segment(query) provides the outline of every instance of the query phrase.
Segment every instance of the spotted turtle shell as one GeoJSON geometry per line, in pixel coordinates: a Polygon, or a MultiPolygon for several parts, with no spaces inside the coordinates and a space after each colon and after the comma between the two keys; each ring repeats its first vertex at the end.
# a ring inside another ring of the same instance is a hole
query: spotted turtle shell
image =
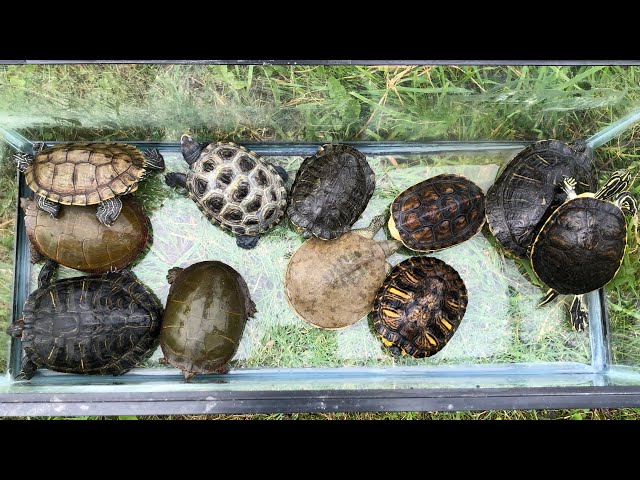
{"type": "Polygon", "coordinates": [[[377,294],[374,305],[373,314],[374,329],[392,354],[420,358],[429,357],[439,352],[452,337],[463,319],[468,302],[467,291],[463,281],[456,270],[441,260],[431,257],[412,257],[395,266],[384,282],[377,294]]]}
{"type": "Polygon", "coordinates": [[[555,140],[543,140],[534,143],[523,150],[510,161],[487,192],[486,215],[489,227],[495,237],[507,252],[517,257],[526,258],[536,234],[552,212],[568,198],[560,186],[564,176],[573,177],[577,180],[576,193],[592,191],[597,187],[593,163],[582,147],[577,147],[555,140]]]}
{"type": "Polygon", "coordinates": [[[413,185],[396,197],[391,206],[391,218],[402,242],[407,248],[418,251],[435,251],[464,242],[480,231],[484,223],[485,199],[483,191],[474,183],[462,176],[451,174],[444,174],[436,176],[413,185]]]}
{"type": "Polygon", "coordinates": [[[255,315],[256,309],[245,281],[241,275],[231,267],[219,261],[202,261],[183,269],[172,270],[169,275],[171,286],[167,299],[160,338],[160,344],[166,360],[175,367],[181,369],[187,376],[197,373],[226,373],[226,365],[236,352],[248,318],[255,315]]]}
{"type": "Polygon", "coordinates": [[[149,221],[137,202],[132,197],[125,197],[120,215],[111,226],[107,227],[96,219],[96,206],[83,207],[71,206],[61,210],[57,218],[53,218],[46,212],[38,208],[34,201],[23,199],[23,207],[25,214],[26,231],[31,244],[38,253],[67,267],[89,273],[102,273],[114,269],[119,270],[125,268],[137,258],[146,247],[150,238],[149,221]]]}
{"type": "Polygon", "coordinates": [[[66,373],[119,375],[125,373],[151,355],[157,346],[163,307],[155,296],[142,285],[134,274],[127,271],[58,280],[36,290],[30,294],[23,308],[24,328],[22,334],[22,343],[26,356],[38,366],[66,373]]]}
{"type": "Polygon", "coordinates": [[[236,234],[253,236],[266,232],[281,220],[286,209],[286,192],[283,180],[271,164],[264,161],[256,154],[239,145],[225,142],[211,143],[203,149],[199,157],[191,166],[187,174],[186,182],[190,197],[210,221],[236,234]]]}
{"type": "Polygon", "coordinates": [[[342,144],[323,145],[315,155],[305,159],[298,170],[291,191],[287,214],[293,224],[321,239],[332,240],[349,231],[364,211],[375,189],[375,174],[362,153],[350,146],[342,144]]]}
{"type": "Polygon", "coordinates": [[[581,196],[566,202],[554,211],[536,237],[531,254],[531,266],[540,281],[562,294],[582,294],[596,290],[604,286],[614,278],[621,265],[626,247],[626,220],[622,210],[609,201],[597,199],[592,196],[581,196]]]}
{"type": "Polygon", "coordinates": [[[138,182],[145,174],[146,160],[141,151],[131,145],[112,143],[65,143],[44,150],[36,154],[32,162],[27,168],[25,174],[25,181],[34,192],[60,204],[69,205],[93,205],[114,197],[136,191],[138,182]]]}

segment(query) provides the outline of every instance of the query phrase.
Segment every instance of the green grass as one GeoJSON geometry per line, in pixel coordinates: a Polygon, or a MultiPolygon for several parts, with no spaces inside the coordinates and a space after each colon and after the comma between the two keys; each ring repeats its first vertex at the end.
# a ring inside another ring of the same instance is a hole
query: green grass
{"type": "MultiPolygon", "coordinates": [[[[176,141],[185,131],[206,139],[245,141],[434,140],[539,139],[552,137],[564,140],[588,137],[640,105],[640,67],[498,67],[426,67],[228,66],[85,65],[43,66],[0,66],[0,127],[19,129],[26,137],[62,140],[92,139],[176,141]]],[[[528,274],[478,237],[457,250],[444,251],[437,255],[456,266],[476,297],[460,330],[440,356],[425,362],[498,362],[587,360],[588,337],[569,331],[562,304],[550,309],[534,309],[540,292],[528,274]],[[502,324],[488,324],[491,312],[482,308],[496,291],[504,292],[502,324]],[[491,341],[482,348],[471,340],[478,334],[491,341]],[[480,271],[490,272],[475,286],[480,271]]],[[[190,202],[165,187],[158,175],[144,181],[138,194],[150,214],[157,215],[154,246],[135,269],[162,299],[168,289],[164,278],[167,268],[200,254],[237,264],[238,252],[229,236],[211,227],[190,202]],[[195,228],[194,232],[163,231],[162,204],[171,201],[175,217],[195,228]]],[[[392,360],[372,343],[363,353],[352,349],[371,333],[365,328],[350,336],[315,330],[292,317],[289,322],[250,326],[240,351],[239,366],[286,366],[350,364],[386,364],[392,360]]],[[[639,239],[636,222],[629,225],[629,246],[623,267],[608,289],[615,363],[640,364],[639,239]]],[[[380,185],[366,215],[385,206],[402,189],[439,168],[460,167],[486,189],[495,174],[490,168],[496,159],[443,155],[405,164],[403,158],[381,159],[375,166],[380,185]]],[[[285,265],[275,260],[299,243],[299,238],[284,225],[264,238],[251,260],[261,261],[268,278],[254,279],[259,310],[270,319],[286,313],[280,288],[273,280],[285,265]]],[[[5,148],[0,173],[0,315],[0,328],[4,331],[10,299],[15,171],[5,148]]],[[[495,412],[440,414],[333,414],[330,418],[638,418],[637,409],[551,412],[495,412]]],[[[596,150],[600,178],[619,168],[629,168],[636,177],[640,172],[640,156],[635,152],[640,126],[596,150]]],[[[300,158],[277,158],[289,171],[295,170],[300,158]]],[[[273,415],[266,418],[326,418],[326,415],[273,415]]],[[[640,199],[640,181],[636,181],[632,192],[640,199]]],[[[228,416],[232,418],[262,418],[266,416],[228,416]]]]}

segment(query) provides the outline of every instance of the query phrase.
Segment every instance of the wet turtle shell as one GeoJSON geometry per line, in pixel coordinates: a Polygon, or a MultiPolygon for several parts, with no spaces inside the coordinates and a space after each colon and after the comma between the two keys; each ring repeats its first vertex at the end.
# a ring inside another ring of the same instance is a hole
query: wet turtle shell
{"type": "Polygon", "coordinates": [[[245,281],[239,273],[229,266],[219,261],[203,261],[184,268],[171,268],[167,277],[171,285],[167,299],[160,340],[160,344],[166,361],[183,372],[186,380],[198,373],[226,373],[228,363],[237,351],[247,320],[255,315],[256,310],[245,281]]]}
{"type": "MultiPolygon", "coordinates": [[[[21,319],[8,328],[8,334],[21,339],[26,356],[23,362],[21,376],[29,380],[37,368],[45,367],[59,372],[85,374],[124,374],[152,354],[158,343],[162,313],[162,306],[152,293],[143,286],[132,272],[126,271],[62,279],[54,282],[43,281],[40,287],[30,294],[24,305],[21,319]]],[[[43,272],[51,267],[49,261],[43,268],[43,272]]]]}
{"type": "Polygon", "coordinates": [[[32,256],[32,261],[37,261],[39,256],[47,257],[67,267],[90,273],[101,273],[125,268],[140,255],[147,245],[150,235],[148,219],[137,202],[133,198],[125,197],[123,201],[123,207],[120,214],[111,227],[107,227],[96,218],[97,207],[93,206],[86,207],[70,206],[61,211],[57,218],[53,218],[46,212],[38,208],[32,199],[21,199],[21,204],[24,211],[26,231],[32,247],[36,254],[32,256]]]}
{"type": "Polygon", "coordinates": [[[372,239],[373,235],[384,224],[384,219],[375,227],[370,227],[369,234],[355,231],[347,232],[336,240],[329,242],[314,238],[307,240],[290,258],[285,275],[285,291],[289,303],[299,317],[317,327],[325,329],[337,329],[346,327],[362,319],[371,311],[376,293],[386,275],[386,257],[400,246],[399,242],[391,241],[376,241],[372,239]]]}
{"type": "Polygon", "coordinates": [[[416,358],[429,357],[439,352],[452,337],[464,317],[468,300],[466,287],[456,270],[441,260],[431,257],[412,257],[395,266],[385,280],[376,297],[373,312],[374,328],[385,346],[389,347],[391,353],[397,356],[409,355],[416,358]]]}
{"type": "Polygon", "coordinates": [[[335,239],[346,232],[348,232],[364,211],[375,189],[375,174],[362,153],[347,144],[323,145],[315,155],[305,159],[298,170],[291,191],[287,213],[292,223],[301,229],[307,236],[312,235],[325,240],[335,239]]]}
{"type": "Polygon", "coordinates": [[[408,249],[430,252],[449,247],[463,242],[475,235],[483,227],[485,216],[485,200],[483,191],[473,182],[462,176],[451,174],[443,174],[420,182],[406,189],[395,198],[391,206],[391,215],[389,221],[389,229],[393,237],[401,241],[408,249]]]}
{"type": "Polygon", "coordinates": [[[567,199],[566,193],[558,187],[565,175],[577,179],[577,193],[594,190],[596,183],[595,173],[592,162],[586,152],[586,142],[580,141],[568,144],[555,140],[543,140],[534,143],[523,150],[510,161],[487,192],[486,207],[486,217],[491,231],[498,241],[508,253],[521,258],[527,258],[535,235],[551,213],[567,199]]]}

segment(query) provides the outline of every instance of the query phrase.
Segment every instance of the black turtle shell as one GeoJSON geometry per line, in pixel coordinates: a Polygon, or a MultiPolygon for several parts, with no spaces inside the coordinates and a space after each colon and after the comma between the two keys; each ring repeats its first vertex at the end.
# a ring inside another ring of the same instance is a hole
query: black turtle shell
{"type": "Polygon", "coordinates": [[[568,198],[560,186],[564,176],[573,177],[577,180],[576,193],[592,191],[596,188],[596,180],[592,161],[585,152],[586,144],[580,141],[572,146],[556,140],[543,140],[534,143],[523,150],[513,159],[507,165],[487,192],[486,205],[486,215],[490,230],[505,250],[520,258],[526,258],[535,235],[551,213],[568,198]]]}
{"type": "Polygon", "coordinates": [[[542,282],[562,294],[582,294],[596,290],[604,286],[613,279],[620,267],[626,247],[626,220],[621,209],[610,202],[590,197],[579,197],[568,201],[557,209],[549,218],[536,238],[531,252],[531,262],[534,272],[542,282]]]}
{"type": "Polygon", "coordinates": [[[291,190],[287,212],[292,223],[319,238],[327,240],[334,239],[348,231],[364,211],[375,189],[375,175],[363,154],[351,146],[339,144],[337,145],[325,145],[314,155],[305,159],[299,169],[291,190]]]}

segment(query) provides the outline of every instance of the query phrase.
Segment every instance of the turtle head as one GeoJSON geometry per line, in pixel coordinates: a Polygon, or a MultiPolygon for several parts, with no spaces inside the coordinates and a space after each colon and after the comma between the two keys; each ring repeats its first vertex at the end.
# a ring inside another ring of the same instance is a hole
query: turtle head
{"type": "Polygon", "coordinates": [[[13,158],[16,163],[18,168],[21,172],[26,173],[27,169],[32,162],[34,157],[28,154],[20,153],[18,154],[14,154],[13,158]]]}
{"type": "Polygon", "coordinates": [[[192,136],[186,134],[182,134],[180,141],[181,147],[181,152],[185,161],[190,165],[191,165],[198,159],[203,148],[203,145],[196,141],[192,136]]]}

